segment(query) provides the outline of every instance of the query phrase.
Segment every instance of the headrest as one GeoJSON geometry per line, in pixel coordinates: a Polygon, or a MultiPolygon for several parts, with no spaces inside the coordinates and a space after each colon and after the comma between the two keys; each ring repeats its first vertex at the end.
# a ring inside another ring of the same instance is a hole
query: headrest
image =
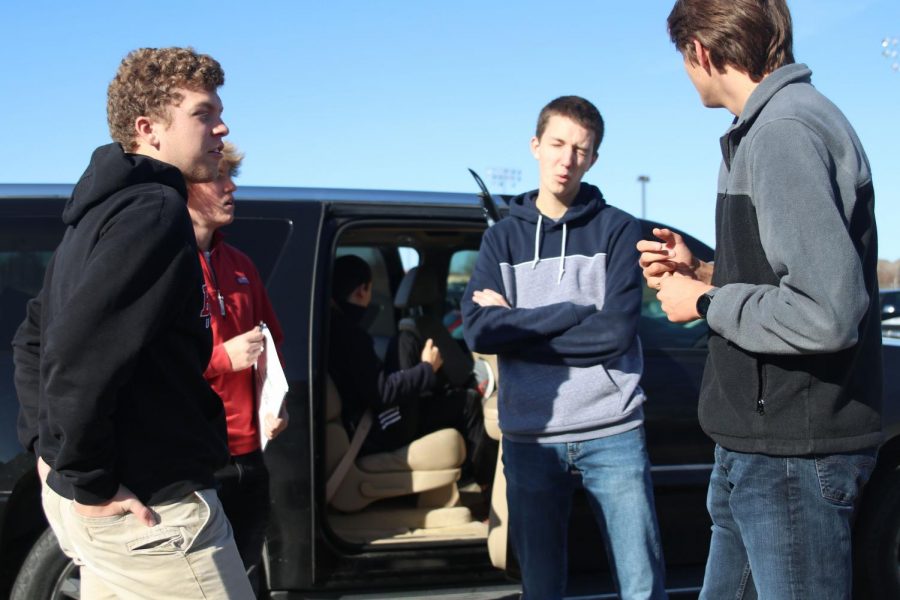
{"type": "Polygon", "coordinates": [[[423,265],[408,270],[396,292],[394,306],[399,309],[404,309],[433,304],[440,300],[439,293],[438,279],[433,270],[423,265]]]}

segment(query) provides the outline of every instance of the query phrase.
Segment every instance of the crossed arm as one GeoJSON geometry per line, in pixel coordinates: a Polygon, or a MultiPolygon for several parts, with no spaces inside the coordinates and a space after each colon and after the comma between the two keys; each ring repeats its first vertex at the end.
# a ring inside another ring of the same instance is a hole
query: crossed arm
{"type": "Polygon", "coordinates": [[[590,366],[610,360],[627,352],[635,340],[640,312],[641,291],[640,274],[636,267],[635,243],[639,237],[639,227],[635,221],[626,221],[614,232],[607,249],[606,286],[601,311],[593,304],[582,305],[572,302],[561,302],[530,308],[512,307],[502,293],[503,283],[499,273],[499,263],[490,232],[486,236],[463,302],[466,340],[473,350],[492,354],[501,353],[537,363],[564,364],[570,366],[590,366]]]}

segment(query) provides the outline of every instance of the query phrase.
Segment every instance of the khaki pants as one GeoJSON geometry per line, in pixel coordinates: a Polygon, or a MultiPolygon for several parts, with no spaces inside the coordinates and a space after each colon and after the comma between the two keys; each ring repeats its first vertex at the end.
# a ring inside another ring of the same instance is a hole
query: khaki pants
{"type": "Polygon", "coordinates": [[[159,517],[160,523],[153,527],[147,527],[130,514],[93,518],[83,517],[75,512],[72,501],[61,497],[45,484],[42,495],[44,510],[63,551],[81,567],[81,597],[87,600],[114,599],[227,599],[248,600],[254,597],[233,539],[232,532],[214,490],[204,490],[191,494],[176,502],[152,507],[159,517]]]}

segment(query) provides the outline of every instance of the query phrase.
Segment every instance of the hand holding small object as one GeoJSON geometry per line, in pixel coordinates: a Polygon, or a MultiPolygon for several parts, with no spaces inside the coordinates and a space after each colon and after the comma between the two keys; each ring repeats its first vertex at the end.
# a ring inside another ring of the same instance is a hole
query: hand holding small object
{"type": "Polygon", "coordinates": [[[234,337],[223,343],[224,348],[230,359],[233,371],[240,371],[253,366],[265,347],[265,339],[261,330],[258,326],[245,333],[234,337]]]}

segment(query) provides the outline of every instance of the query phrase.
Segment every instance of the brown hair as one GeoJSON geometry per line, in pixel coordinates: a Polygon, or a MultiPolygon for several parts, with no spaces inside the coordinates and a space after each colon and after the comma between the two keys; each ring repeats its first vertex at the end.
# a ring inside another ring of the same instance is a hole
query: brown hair
{"type": "Polygon", "coordinates": [[[225,141],[222,153],[223,155],[220,164],[220,171],[226,173],[233,178],[238,176],[241,164],[244,158],[244,153],[240,152],[234,144],[229,141],[225,141]]]}
{"type": "Polygon", "coordinates": [[[546,105],[541,111],[538,118],[535,136],[540,139],[543,134],[550,117],[556,115],[570,118],[583,127],[594,133],[594,141],[593,154],[597,154],[604,132],[604,123],[599,111],[590,101],[578,96],[563,96],[555,99],[546,105]]]}
{"type": "Polygon", "coordinates": [[[710,51],[711,64],[721,72],[728,65],[746,72],[754,82],[758,82],[769,73],[782,66],[794,62],[792,47],[792,19],[785,0],[677,0],[667,20],[669,35],[675,45],[693,64],[698,61],[693,45],[694,38],[710,51]]]}
{"type": "Polygon", "coordinates": [[[137,147],[134,125],[139,116],[148,116],[168,122],[167,106],[179,104],[184,97],[176,90],[183,89],[194,91],[213,91],[224,84],[224,73],[219,63],[208,55],[196,53],[192,48],[143,48],[132,51],[123,59],[114,78],[108,88],[107,117],[111,136],[127,153],[137,147]]]}

